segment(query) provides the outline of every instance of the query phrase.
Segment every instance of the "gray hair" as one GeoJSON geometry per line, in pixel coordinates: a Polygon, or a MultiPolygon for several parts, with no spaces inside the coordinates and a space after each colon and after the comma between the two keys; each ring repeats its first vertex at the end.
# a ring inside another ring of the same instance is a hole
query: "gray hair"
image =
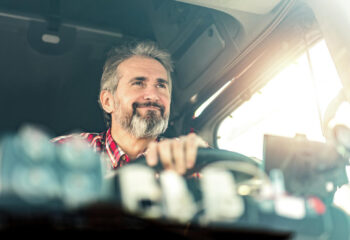
{"type": "MultiPolygon", "coordinates": [[[[104,66],[100,84],[100,92],[104,90],[114,93],[117,88],[120,77],[117,70],[119,64],[128,59],[134,56],[140,56],[154,59],[161,63],[166,70],[168,74],[169,84],[169,91],[171,92],[172,87],[171,72],[173,72],[173,64],[171,60],[170,54],[165,50],[161,49],[157,46],[155,42],[149,41],[143,41],[141,42],[134,42],[122,45],[112,49],[109,52],[104,66]]],[[[109,113],[104,112],[104,114],[107,126],[108,127],[110,126],[111,118],[109,113]]],[[[99,99],[99,104],[103,110],[100,100],[99,99]]]]}

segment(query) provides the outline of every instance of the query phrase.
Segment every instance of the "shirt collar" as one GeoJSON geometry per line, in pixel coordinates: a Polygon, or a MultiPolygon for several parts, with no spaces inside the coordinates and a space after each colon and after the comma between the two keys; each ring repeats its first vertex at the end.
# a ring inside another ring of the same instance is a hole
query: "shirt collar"
{"type": "Polygon", "coordinates": [[[111,161],[112,167],[113,168],[117,168],[122,160],[128,162],[129,162],[129,158],[125,153],[119,146],[112,137],[111,133],[111,129],[109,128],[106,133],[105,139],[106,151],[111,161]]]}
{"type": "MultiPolygon", "coordinates": [[[[117,143],[112,137],[111,130],[111,128],[110,127],[106,132],[105,140],[106,150],[106,151],[111,161],[112,167],[112,168],[116,168],[122,165],[126,162],[126,163],[130,161],[130,159],[128,155],[123,151],[117,143]]],[[[159,137],[158,136],[156,140],[157,142],[161,141],[161,138],[159,137]]],[[[146,152],[139,154],[138,157],[139,157],[146,154],[144,153],[146,152]]]]}

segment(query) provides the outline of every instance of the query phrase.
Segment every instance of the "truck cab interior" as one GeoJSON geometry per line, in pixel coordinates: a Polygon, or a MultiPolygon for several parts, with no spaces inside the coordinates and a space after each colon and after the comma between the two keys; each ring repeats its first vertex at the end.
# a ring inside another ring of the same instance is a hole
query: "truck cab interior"
{"type": "MultiPolygon", "coordinates": [[[[108,51],[112,48],[129,41],[140,40],[151,40],[170,52],[174,64],[171,112],[168,128],[163,137],[175,137],[195,132],[208,142],[213,149],[234,152],[234,157],[250,158],[270,180],[278,185],[281,181],[280,174],[284,174],[284,183],[292,199],[284,199],[285,205],[272,214],[268,207],[253,218],[247,207],[245,213],[222,221],[219,217],[203,221],[212,223],[216,226],[232,226],[241,238],[246,232],[239,226],[254,228],[256,236],[266,236],[260,230],[266,227],[280,233],[267,235],[275,239],[304,239],[316,239],[327,234],[328,239],[350,239],[348,215],[350,211],[349,202],[350,197],[346,167],[350,154],[350,131],[346,126],[349,117],[350,83],[350,35],[347,30],[350,23],[350,5],[343,0],[339,0],[329,3],[325,0],[248,0],[244,1],[234,0],[221,1],[197,0],[0,0],[0,107],[1,111],[0,126],[1,136],[15,135],[28,125],[38,127],[50,137],[77,132],[103,132],[106,127],[98,100],[101,75],[108,51]],[[306,204],[309,210],[298,215],[284,210],[288,204],[310,203],[310,196],[317,196],[323,201],[331,216],[325,216],[325,212],[306,204]],[[281,224],[272,224],[276,214],[281,224]],[[324,223],[325,219],[332,223],[333,228],[324,223]],[[263,226],[262,221],[272,223],[263,226]],[[340,189],[344,189],[338,194],[334,194],[340,189]]],[[[245,205],[257,209],[263,205],[258,197],[246,199],[259,185],[259,195],[263,190],[263,184],[254,182],[249,191],[243,183],[237,186],[237,195],[244,197],[245,205]]],[[[184,237],[201,237],[210,230],[200,228],[202,222],[198,221],[193,231],[184,237]]],[[[0,162],[12,164],[17,160],[4,151],[0,162]]],[[[204,152],[202,158],[225,158],[226,155],[204,152]]],[[[231,164],[233,170],[252,176],[252,172],[231,164]]],[[[15,181],[11,174],[5,174],[0,177],[3,183],[15,181]]],[[[38,203],[29,201],[30,208],[39,209],[38,203]]],[[[4,141],[2,149],[11,148],[11,144],[4,141]]],[[[162,226],[165,234],[169,234],[169,227],[162,226]]]]}

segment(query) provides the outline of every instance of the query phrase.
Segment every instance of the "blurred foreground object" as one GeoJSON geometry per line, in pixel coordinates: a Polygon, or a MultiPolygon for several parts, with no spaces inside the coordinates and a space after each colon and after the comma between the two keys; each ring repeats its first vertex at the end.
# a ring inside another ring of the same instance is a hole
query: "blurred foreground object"
{"type": "Polygon", "coordinates": [[[294,138],[281,137],[279,136],[265,135],[264,140],[264,161],[265,171],[269,173],[273,169],[279,169],[284,173],[286,188],[287,192],[299,196],[317,196],[325,200],[331,201],[337,188],[348,182],[345,168],[349,163],[348,159],[343,156],[337,151],[337,147],[332,143],[326,143],[311,141],[307,140],[304,135],[298,135],[294,138]]]}
{"type": "Polygon", "coordinates": [[[347,185],[344,185],[340,188],[339,188],[334,197],[334,204],[343,210],[349,215],[350,215],[350,186],[349,184],[345,184],[347,185]]]}
{"type": "MultiPolygon", "coordinates": [[[[242,239],[250,238],[281,239],[318,239],[348,239],[348,218],[341,209],[329,205],[320,197],[301,196],[288,191],[288,183],[294,179],[285,176],[285,169],[273,166],[268,176],[253,160],[239,154],[215,149],[199,149],[195,169],[200,177],[181,176],[175,172],[163,170],[158,171],[144,164],[134,161],[121,168],[108,178],[103,175],[105,165],[101,165],[101,156],[91,150],[88,144],[79,137],[62,144],[53,144],[47,134],[38,128],[28,126],[23,128],[16,134],[3,135],[1,139],[0,169],[1,173],[0,206],[0,231],[23,229],[54,232],[58,230],[86,232],[99,230],[122,231],[134,236],[152,236],[156,233],[165,236],[172,236],[176,239],[218,239],[224,235],[242,239]]],[[[327,172],[338,162],[337,153],[332,150],[323,157],[318,144],[311,143],[311,161],[320,158],[314,168],[309,169],[312,174],[318,174],[320,178],[309,178],[310,182],[322,180],[326,176],[323,171],[327,172]],[[319,154],[313,155],[316,149],[319,154]]],[[[304,148],[295,148],[291,156],[297,156],[295,164],[299,165],[298,151],[304,148]]],[[[282,156],[288,156],[289,152],[282,152],[282,156]]],[[[341,166],[345,162],[340,158],[341,166]]],[[[277,147],[282,146],[278,140],[277,147]]]]}
{"type": "Polygon", "coordinates": [[[72,139],[69,143],[58,145],[50,142],[50,138],[46,132],[34,126],[25,126],[19,130],[17,134],[7,134],[2,137],[1,142],[0,169],[1,173],[0,178],[0,206],[19,214],[23,211],[22,207],[26,206],[30,209],[39,209],[40,211],[55,210],[62,210],[68,208],[72,208],[93,202],[102,197],[104,189],[103,185],[100,160],[99,155],[92,151],[86,142],[81,139],[77,138],[72,139]]]}

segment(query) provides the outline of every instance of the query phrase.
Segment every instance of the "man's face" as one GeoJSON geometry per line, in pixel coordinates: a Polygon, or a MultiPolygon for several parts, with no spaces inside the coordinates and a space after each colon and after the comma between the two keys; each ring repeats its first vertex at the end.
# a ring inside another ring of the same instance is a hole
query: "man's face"
{"type": "Polygon", "coordinates": [[[125,129],[138,138],[155,137],[162,133],[166,130],[168,123],[170,107],[170,98],[169,81],[167,72],[163,65],[155,59],[137,56],[135,56],[126,60],[119,65],[117,70],[118,72],[119,82],[116,90],[114,94],[115,110],[112,114],[112,124],[118,124],[125,129]]]}

